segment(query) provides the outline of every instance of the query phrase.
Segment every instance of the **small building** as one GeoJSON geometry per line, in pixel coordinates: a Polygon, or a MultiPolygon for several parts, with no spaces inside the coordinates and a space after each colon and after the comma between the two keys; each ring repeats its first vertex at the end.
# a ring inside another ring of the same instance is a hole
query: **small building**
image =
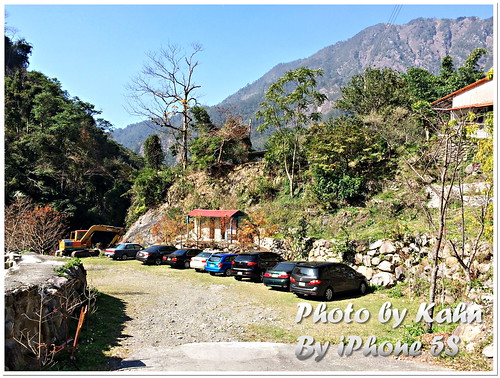
{"type": "MultiPolygon", "coordinates": [[[[484,123],[484,114],[493,110],[493,105],[495,94],[495,81],[488,78],[484,78],[474,83],[460,89],[442,98],[432,102],[432,106],[435,110],[449,113],[451,119],[460,119],[466,116],[470,111],[477,115],[476,123],[480,125],[484,123]]],[[[491,136],[480,128],[474,136],[477,138],[491,138],[491,136]]]]}
{"type": "Polygon", "coordinates": [[[196,209],[187,214],[187,223],[189,224],[194,223],[188,237],[201,241],[223,241],[231,243],[238,240],[238,232],[240,224],[240,219],[246,216],[246,214],[238,210],[216,210],[196,209]]]}

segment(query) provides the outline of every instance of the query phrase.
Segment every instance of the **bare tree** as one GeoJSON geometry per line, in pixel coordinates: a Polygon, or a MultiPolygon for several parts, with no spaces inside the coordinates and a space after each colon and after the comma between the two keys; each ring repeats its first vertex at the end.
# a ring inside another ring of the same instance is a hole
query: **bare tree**
{"type": "Polygon", "coordinates": [[[202,50],[201,45],[193,44],[189,55],[175,45],[170,45],[155,52],[147,53],[148,61],[144,66],[141,74],[134,78],[128,88],[130,93],[129,98],[129,111],[133,114],[146,117],[153,123],[161,127],[168,128],[173,134],[179,144],[178,156],[184,170],[187,166],[188,160],[188,148],[189,130],[191,121],[190,112],[191,107],[196,105],[195,91],[200,87],[194,83],[194,72],[199,63],[196,59],[196,55],[202,50]]]}
{"type": "MultiPolygon", "coordinates": [[[[415,162],[406,161],[408,165],[415,174],[419,181],[434,193],[438,199],[437,211],[433,212],[425,204],[422,209],[435,236],[436,242],[429,258],[432,267],[430,280],[429,303],[435,303],[436,298],[440,253],[448,242],[452,247],[454,254],[464,271],[468,283],[472,280],[471,269],[472,263],[479,247],[479,242],[482,238],[491,197],[491,185],[488,186],[481,205],[477,219],[479,225],[476,229],[476,236],[466,235],[465,205],[463,175],[466,161],[474,142],[467,135],[467,123],[462,118],[449,121],[446,117],[438,115],[429,123],[433,125],[435,137],[430,140],[420,158],[415,162]],[[451,227],[448,223],[455,213],[449,208],[454,200],[458,203],[461,214],[461,239],[460,243],[455,242],[450,235],[451,227]],[[466,259],[465,252],[465,244],[470,238],[474,239],[472,253],[466,259]]],[[[426,324],[428,332],[432,331],[432,322],[426,324]]],[[[434,306],[429,309],[429,317],[433,317],[434,306]]]]}
{"type": "Polygon", "coordinates": [[[46,254],[53,250],[66,231],[67,218],[65,214],[57,212],[50,206],[35,206],[32,201],[23,197],[18,197],[15,202],[5,208],[5,247],[7,251],[16,251],[28,250],[39,253],[46,254]]]}

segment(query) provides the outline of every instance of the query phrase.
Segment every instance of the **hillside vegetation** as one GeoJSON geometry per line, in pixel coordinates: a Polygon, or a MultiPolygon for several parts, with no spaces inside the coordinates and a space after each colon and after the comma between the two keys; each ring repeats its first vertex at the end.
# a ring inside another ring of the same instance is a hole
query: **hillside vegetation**
{"type": "MultiPolygon", "coordinates": [[[[254,116],[264,98],[266,90],[272,82],[283,76],[286,72],[304,66],[313,69],[322,69],[324,73],[318,80],[317,90],[327,95],[328,99],[320,109],[326,115],[337,114],[333,108],[335,101],[341,96],[341,88],[346,85],[353,76],[362,74],[367,67],[389,68],[403,73],[409,68],[421,68],[438,75],[441,61],[447,55],[452,56],[456,65],[463,65],[470,52],[476,48],[484,48],[489,52],[480,61],[482,67],[489,70],[493,65],[493,18],[484,20],[476,17],[466,17],[457,19],[432,19],[420,18],[403,25],[379,24],[365,29],[349,39],[324,48],[309,57],[276,65],[264,75],[228,97],[218,105],[206,108],[213,121],[220,124],[224,122],[224,118],[219,109],[230,109],[233,113],[241,116],[245,122],[252,120],[253,130],[251,135],[253,144],[256,149],[262,149],[272,130],[260,134],[256,129],[261,122],[254,116]]],[[[161,132],[159,127],[143,122],[113,131],[113,138],[127,147],[139,153],[141,144],[156,128],[162,136],[163,146],[166,152],[174,142],[173,137],[161,132]]]]}

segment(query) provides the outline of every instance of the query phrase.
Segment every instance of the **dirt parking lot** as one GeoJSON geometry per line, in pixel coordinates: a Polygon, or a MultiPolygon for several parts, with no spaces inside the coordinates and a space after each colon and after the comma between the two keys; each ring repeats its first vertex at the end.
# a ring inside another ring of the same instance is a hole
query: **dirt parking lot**
{"type": "MultiPolygon", "coordinates": [[[[205,273],[198,273],[191,269],[174,269],[167,266],[146,266],[135,260],[115,261],[105,258],[90,258],[83,261],[87,271],[89,284],[108,296],[115,298],[124,304],[125,317],[121,334],[116,345],[106,354],[117,362],[113,369],[135,368],[134,361],[150,360],[160,364],[166,352],[177,353],[175,347],[184,348],[194,344],[209,343],[254,342],[268,342],[288,344],[290,348],[288,360],[295,364],[293,370],[302,370],[293,352],[298,336],[309,335],[322,342],[338,343],[342,335],[358,335],[364,339],[372,334],[397,340],[401,337],[402,328],[393,330],[390,324],[383,325],[372,319],[364,324],[348,323],[330,324],[315,324],[309,318],[297,325],[295,321],[298,303],[305,302],[291,293],[269,289],[262,284],[249,281],[237,281],[232,277],[215,277],[205,273]]],[[[384,364],[372,364],[363,356],[349,369],[364,370],[372,368],[376,370],[399,370],[397,363],[406,364],[404,370],[440,370],[435,362],[420,365],[418,359],[411,361],[403,361],[390,357],[384,359],[384,364]]],[[[388,299],[385,294],[371,293],[364,296],[349,296],[337,298],[327,306],[342,308],[350,305],[356,308],[366,307],[374,315],[382,303],[388,299]]],[[[348,359],[342,358],[336,363],[332,360],[324,359],[326,371],[347,362],[355,362],[354,356],[348,359]]],[[[417,307],[416,303],[405,302],[401,299],[394,299],[394,305],[402,307],[417,307]]],[[[321,366],[309,359],[309,370],[321,370],[321,366]]],[[[142,366],[150,370],[163,371],[161,366],[142,366]]],[[[314,307],[321,301],[308,300],[314,307]]],[[[282,365],[287,366],[286,360],[282,365]]]]}
{"type": "Polygon", "coordinates": [[[169,347],[187,343],[204,342],[246,341],[245,334],[249,326],[268,326],[273,323],[280,324],[280,314],[274,310],[251,298],[245,291],[245,287],[260,285],[250,282],[237,282],[231,277],[213,277],[205,273],[198,273],[191,269],[186,270],[174,269],[167,266],[145,266],[137,261],[106,261],[102,264],[96,259],[91,263],[89,258],[84,264],[87,270],[89,284],[102,292],[120,299],[126,303],[125,312],[129,320],[125,322],[124,336],[114,352],[118,358],[129,358],[135,351],[150,347],[169,347]]]}

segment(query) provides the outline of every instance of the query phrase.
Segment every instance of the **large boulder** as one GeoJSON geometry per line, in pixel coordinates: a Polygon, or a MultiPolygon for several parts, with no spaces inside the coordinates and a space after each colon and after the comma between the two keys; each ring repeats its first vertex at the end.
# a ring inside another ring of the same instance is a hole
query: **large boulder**
{"type": "Polygon", "coordinates": [[[395,285],[396,281],[396,277],[392,273],[384,272],[380,272],[376,274],[375,274],[370,281],[371,286],[372,285],[386,287],[391,287],[395,285]]]}

